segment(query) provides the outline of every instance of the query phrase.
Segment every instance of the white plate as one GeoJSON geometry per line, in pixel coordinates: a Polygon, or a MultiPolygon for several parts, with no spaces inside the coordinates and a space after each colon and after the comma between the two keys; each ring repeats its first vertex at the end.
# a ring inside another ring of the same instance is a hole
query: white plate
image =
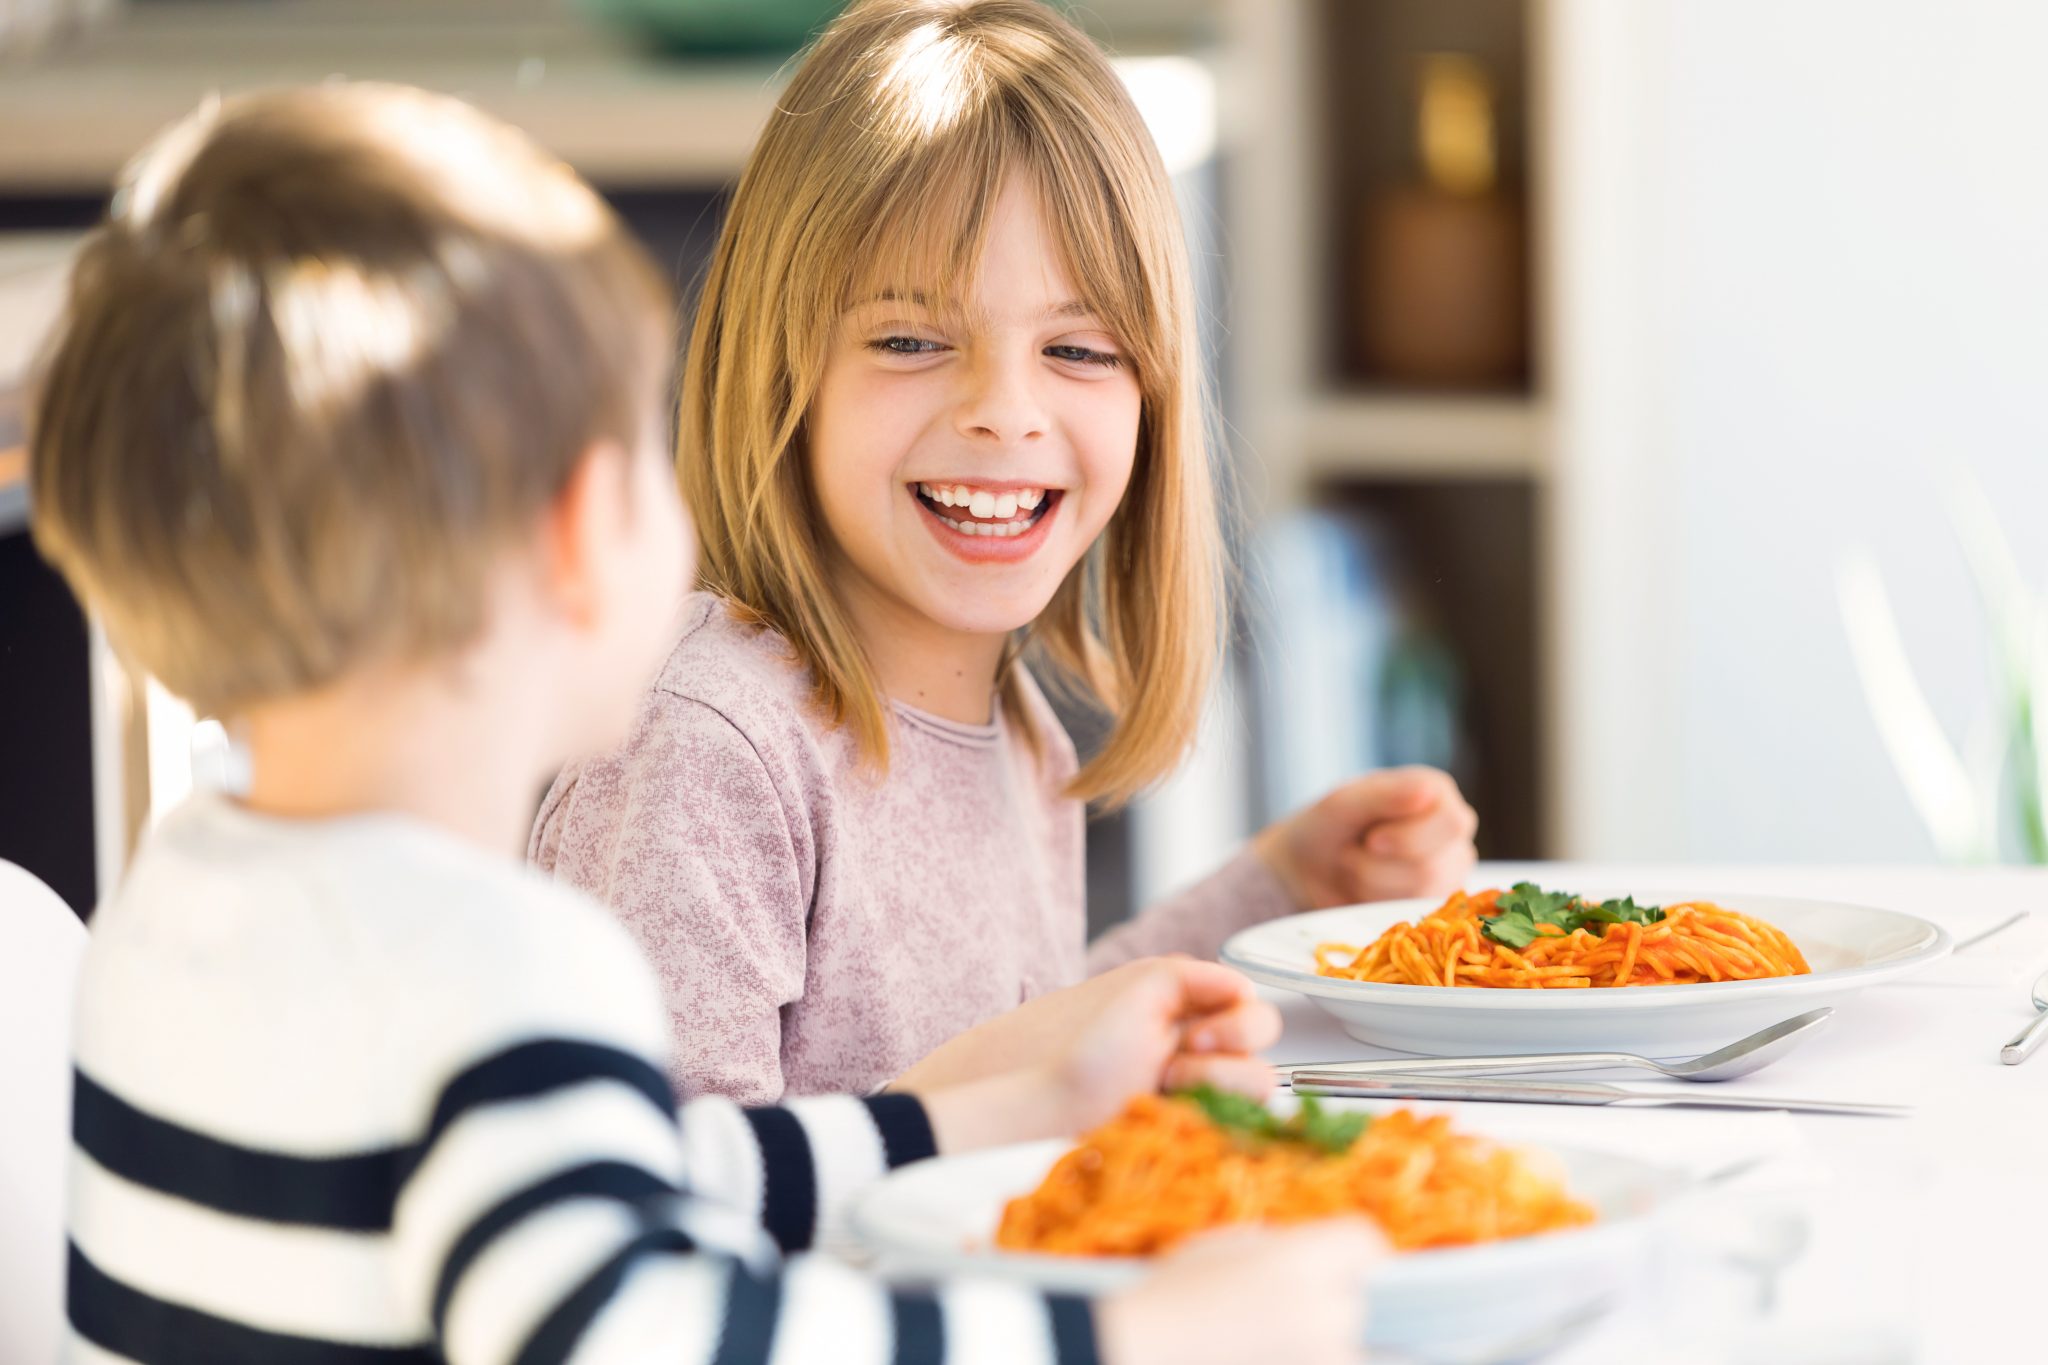
{"type": "MultiPolygon", "coordinates": [[[[1560,1163],[1573,1195],[1594,1205],[1601,1220],[1587,1227],[1477,1246],[1416,1252],[1394,1257],[1375,1274],[1370,1289],[1367,1343],[1388,1350],[1517,1339],[1590,1315],[1627,1288],[1642,1261],[1651,1228],[1647,1216],[1671,1202],[1688,1185],[1686,1176],[1621,1155],[1547,1146],[1541,1149],[1560,1163]]],[[[1057,1140],[917,1163],[892,1174],[861,1198],[851,1214],[855,1233],[877,1253],[877,1272],[898,1282],[921,1283],[965,1273],[1023,1281],[1049,1292],[1098,1295],[1130,1283],[1144,1274],[1145,1263],[1137,1259],[1065,1257],[995,1251],[991,1242],[1006,1201],[1033,1190],[1070,1143],[1057,1140]]]]}
{"type": "Polygon", "coordinates": [[[1900,912],[1829,902],[1765,896],[1688,893],[1660,896],[1634,888],[1587,895],[1588,900],[1631,894],[1647,905],[1703,900],[1770,922],[1792,937],[1813,970],[1807,975],[1760,980],[1614,989],[1500,989],[1367,983],[1320,976],[1314,970],[1313,948],[1322,941],[1366,945],[1395,922],[1418,919],[1443,902],[1412,900],[1346,907],[1286,917],[1239,932],[1224,945],[1220,958],[1260,983],[1300,992],[1336,1018],[1351,1037],[1386,1049],[1429,1056],[1516,1054],[1590,1050],[1630,1052],[1657,1058],[1690,1056],[1720,1047],[1763,1028],[1937,961],[1951,951],[1950,935],[1928,921],[1900,912]]]}

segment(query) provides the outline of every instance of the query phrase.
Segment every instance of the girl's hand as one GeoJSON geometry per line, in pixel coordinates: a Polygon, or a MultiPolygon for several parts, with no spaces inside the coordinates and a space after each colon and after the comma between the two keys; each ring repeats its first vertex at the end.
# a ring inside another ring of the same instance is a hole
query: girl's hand
{"type": "Polygon", "coordinates": [[[1355,1218],[1280,1229],[1230,1229],[1195,1239],[1169,1257],[1143,1282],[1099,1305],[1098,1330],[1105,1365],[1132,1365],[1154,1361],[1185,1365],[1235,1365],[1242,1361],[1271,1360],[1296,1365],[1352,1365],[1363,1360],[1367,1274],[1387,1254],[1384,1240],[1369,1222],[1355,1218]]]}
{"type": "Polygon", "coordinates": [[[943,1045],[889,1087],[922,1096],[942,1152],[1074,1133],[1109,1120],[1133,1095],[1208,1083],[1263,1099],[1272,1086],[1270,1068],[1252,1055],[1279,1039],[1280,1016],[1241,975],[1217,964],[1176,957],[1132,962],[1074,987],[1042,996],[943,1045]]]}
{"type": "Polygon", "coordinates": [[[1448,774],[1432,768],[1410,767],[1373,772],[1340,786],[1318,801],[1257,835],[1252,844],[1299,905],[1308,910],[1360,902],[1446,895],[1462,882],[1476,862],[1477,817],[1448,774]]]}

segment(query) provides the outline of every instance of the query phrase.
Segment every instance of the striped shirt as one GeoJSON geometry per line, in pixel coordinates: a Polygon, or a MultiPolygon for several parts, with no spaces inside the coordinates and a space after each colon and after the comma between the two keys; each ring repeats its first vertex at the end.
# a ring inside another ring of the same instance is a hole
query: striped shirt
{"type": "Polygon", "coordinates": [[[806,1362],[1094,1361],[1094,1326],[1084,1303],[969,1280],[903,1295],[812,1249],[841,1242],[851,1200],[888,1169],[934,1151],[924,1110],[909,1096],[823,1097],[755,1111],[710,1098],[676,1109],[663,1067],[668,1015],[651,974],[611,917],[574,894],[413,821],[385,815],[316,822],[270,821],[211,796],[172,813],[96,920],[80,984],[70,1205],[69,1358],[78,1361],[395,1365],[400,1362],[806,1362]]]}

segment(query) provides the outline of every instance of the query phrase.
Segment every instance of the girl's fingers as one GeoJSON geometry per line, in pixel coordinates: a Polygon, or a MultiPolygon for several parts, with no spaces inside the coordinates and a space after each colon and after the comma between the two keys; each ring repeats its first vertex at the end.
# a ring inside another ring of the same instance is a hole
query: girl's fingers
{"type": "Polygon", "coordinates": [[[1171,993],[1171,1001],[1176,1014],[1205,1014],[1229,1009],[1245,1001],[1257,999],[1249,980],[1236,971],[1219,963],[1177,957],[1158,960],[1153,966],[1171,993]]]}
{"type": "Polygon", "coordinates": [[[1326,795],[1318,805],[1323,815],[1359,827],[1386,820],[1416,816],[1438,804],[1448,795],[1456,795],[1456,784],[1446,773],[1427,767],[1405,767],[1372,772],[1345,783],[1326,795]]]}
{"type": "Polygon", "coordinates": [[[1170,1091],[1188,1088],[1204,1083],[1262,1101],[1272,1091],[1273,1079],[1270,1065],[1255,1058],[1239,1055],[1201,1055],[1181,1053],[1169,1060],[1162,1077],[1162,1089],[1170,1091]]]}
{"type": "Polygon", "coordinates": [[[1282,1029],[1281,1013],[1269,1002],[1252,997],[1229,1009],[1195,1019],[1188,1024],[1186,1035],[1186,1050],[1193,1053],[1254,1053],[1272,1045],[1279,1040],[1282,1029]]]}
{"type": "Polygon", "coordinates": [[[1366,830],[1364,843],[1367,852],[1376,857],[1413,861],[1426,858],[1442,847],[1470,841],[1477,828],[1477,816],[1462,799],[1442,803],[1423,815],[1408,819],[1383,822],[1366,830]]]}
{"type": "Polygon", "coordinates": [[[1341,873],[1353,899],[1364,901],[1401,899],[1445,894],[1462,882],[1476,862],[1476,852],[1469,843],[1461,842],[1444,848],[1422,861],[1385,860],[1356,847],[1342,855],[1341,873]]]}

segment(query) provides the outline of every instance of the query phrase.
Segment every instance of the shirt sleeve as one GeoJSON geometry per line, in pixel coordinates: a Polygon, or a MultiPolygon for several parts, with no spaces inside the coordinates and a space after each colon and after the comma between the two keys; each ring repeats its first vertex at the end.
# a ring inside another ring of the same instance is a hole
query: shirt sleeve
{"type": "Polygon", "coordinates": [[[1103,934],[1088,949],[1088,971],[1093,975],[1138,958],[1180,952],[1207,959],[1215,957],[1225,940],[1241,929],[1300,910],[1272,870],[1251,850],[1246,848],[1218,871],[1103,934]]]}
{"type": "Polygon", "coordinates": [[[783,1253],[850,1246],[846,1217],[856,1197],[889,1170],[936,1154],[935,1142],[922,1106],[912,1095],[888,1094],[868,1097],[824,1096],[791,1101],[787,1106],[743,1108],[716,1096],[697,1099],[682,1108],[684,1145],[694,1185],[728,1203],[766,1231],[783,1253]]]}
{"type": "Polygon", "coordinates": [[[393,1230],[407,1298],[430,1316],[433,1341],[451,1365],[715,1361],[723,1365],[1014,1362],[1018,1365],[1091,1365],[1097,1358],[1093,1319],[1086,1303],[998,1283],[947,1282],[928,1294],[899,1294],[839,1262],[815,1255],[780,1261],[753,1212],[786,1247],[806,1245],[856,1190],[899,1161],[930,1152],[930,1129],[916,1100],[902,1096],[807,1102],[804,1108],[743,1112],[718,1099],[686,1106],[680,1142],[665,1077],[645,1058],[602,1042],[553,1036],[520,1042],[463,1070],[440,1091],[429,1129],[403,1176],[393,1230]]]}
{"type": "Polygon", "coordinates": [[[670,1078],[680,1095],[723,1095],[743,1103],[770,1103],[782,1098],[781,1010],[804,994],[811,846],[802,811],[786,804],[750,739],[719,712],[695,700],[655,691],[624,750],[563,775],[541,810],[529,854],[546,870],[608,906],[636,940],[660,979],[671,1021],[670,1078]]]}

